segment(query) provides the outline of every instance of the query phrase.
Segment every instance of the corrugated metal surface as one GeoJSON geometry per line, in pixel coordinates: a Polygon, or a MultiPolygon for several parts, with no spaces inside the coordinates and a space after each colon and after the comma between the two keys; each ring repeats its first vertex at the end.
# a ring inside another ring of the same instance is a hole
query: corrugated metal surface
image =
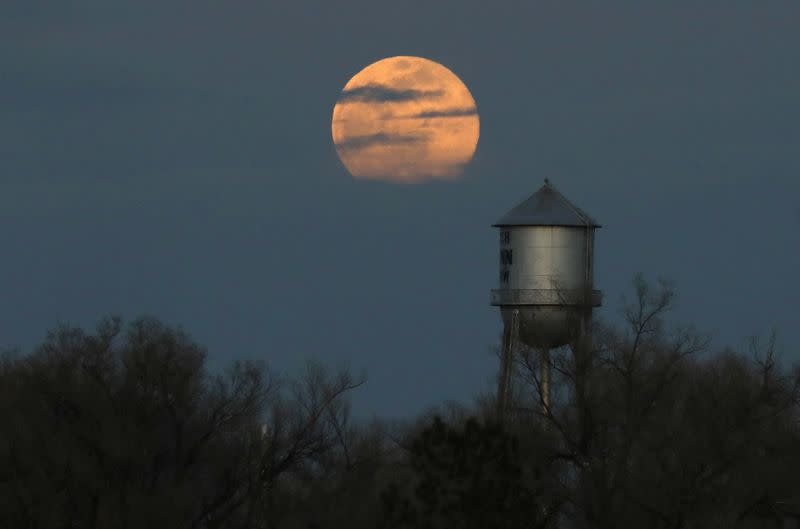
{"type": "Polygon", "coordinates": [[[516,226],[502,228],[500,235],[500,267],[499,288],[506,290],[548,290],[559,291],[591,289],[593,280],[593,240],[591,236],[594,228],[558,226],[516,226]]]}

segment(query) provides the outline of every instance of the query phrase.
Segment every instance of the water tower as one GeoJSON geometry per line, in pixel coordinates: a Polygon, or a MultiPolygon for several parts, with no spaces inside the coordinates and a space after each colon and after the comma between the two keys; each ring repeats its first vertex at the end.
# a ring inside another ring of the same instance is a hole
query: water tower
{"type": "Polygon", "coordinates": [[[527,199],[512,209],[492,226],[499,228],[500,250],[499,288],[491,291],[491,304],[500,307],[504,327],[497,401],[499,420],[504,420],[508,412],[511,373],[514,357],[518,344],[528,345],[538,352],[540,360],[540,381],[542,408],[546,412],[550,403],[549,350],[569,344],[575,354],[588,341],[593,308],[601,305],[601,292],[593,289],[594,231],[600,226],[589,216],[571,203],[545,179],[544,185],[527,199]]]}

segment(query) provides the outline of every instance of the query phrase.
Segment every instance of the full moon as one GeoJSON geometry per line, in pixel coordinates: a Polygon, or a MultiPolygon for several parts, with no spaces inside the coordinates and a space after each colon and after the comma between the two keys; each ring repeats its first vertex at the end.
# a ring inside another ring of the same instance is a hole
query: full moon
{"type": "Polygon", "coordinates": [[[414,56],[397,56],[380,60],[361,70],[345,85],[333,110],[332,135],[339,158],[354,178],[413,183],[432,179],[453,180],[458,178],[472,158],[479,138],[479,118],[475,101],[465,84],[451,71],[437,62],[414,56]]]}

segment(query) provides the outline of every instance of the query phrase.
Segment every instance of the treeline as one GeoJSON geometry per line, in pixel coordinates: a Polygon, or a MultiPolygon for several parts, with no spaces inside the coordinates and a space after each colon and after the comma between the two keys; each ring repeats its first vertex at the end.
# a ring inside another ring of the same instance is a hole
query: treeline
{"type": "Polygon", "coordinates": [[[40,347],[26,355],[5,354],[0,365],[0,528],[263,528],[267,529],[354,528],[664,528],[783,527],[800,508],[800,370],[782,366],[773,340],[753,340],[745,351],[709,352],[707,341],[694,330],[669,327],[663,320],[674,295],[666,284],[652,286],[637,278],[632,298],[623,311],[625,325],[596,325],[591,348],[558,351],[550,357],[553,395],[549,407],[543,406],[538,359],[534,351],[523,351],[515,366],[511,416],[502,425],[494,419],[492,396],[481,398],[471,408],[448,407],[423,415],[411,424],[357,423],[349,416],[349,393],[365,380],[310,363],[301,377],[284,381],[257,363],[236,363],[223,375],[208,372],[205,351],[183,332],[147,318],[124,325],[118,318],[104,321],[93,331],[64,327],[54,330],[40,347]]]}

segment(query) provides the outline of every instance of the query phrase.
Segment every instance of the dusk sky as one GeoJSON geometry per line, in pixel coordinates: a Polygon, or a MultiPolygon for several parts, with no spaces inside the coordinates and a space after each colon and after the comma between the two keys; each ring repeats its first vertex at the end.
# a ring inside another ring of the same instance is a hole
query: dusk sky
{"type": "Polygon", "coordinates": [[[464,402],[492,387],[498,361],[489,351],[499,340],[501,321],[488,296],[497,283],[498,237],[491,224],[542,185],[544,178],[603,225],[596,238],[595,284],[606,293],[598,317],[613,321],[636,272],[673,279],[678,292],[673,322],[692,323],[712,336],[717,349],[775,328],[787,360],[800,358],[800,2],[594,2],[571,6],[553,2],[419,1],[107,2],[2,1],[0,16],[0,349],[31,350],[59,321],[91,327],[105,315],[151,315],[183,328],[206,347],[215,370],[238,358],[259,359],[290,376],[310,357],[367,374],[369,382],[352,395],[357,415],[407,416],[449,399],[464,402]],[[344,85],[375,60],[398,55],[422,56],[447,66],[470,89],[480,119],[480,136],[474,158],[459,179],[406,184],[353,179],[340,161],[331,136],[331,115],[344,85]]]}

